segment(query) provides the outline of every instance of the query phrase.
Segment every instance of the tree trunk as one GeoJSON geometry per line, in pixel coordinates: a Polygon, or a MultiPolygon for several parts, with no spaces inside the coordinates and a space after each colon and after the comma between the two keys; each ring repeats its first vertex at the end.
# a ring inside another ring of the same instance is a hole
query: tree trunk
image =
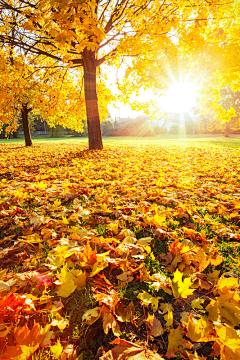
{"type": "Polygon", "coordinates": [[[230,131],[230,123],[228,122],[226,122],[225,137],[229,137],[230,131]]]}
{"type": "Polygon", "coordinates": [[[95,52],[85,49],[84,48],[83,55],[84,82],[85,97],[86,111],[87,115],[88,135],[89,145],[89,149],[103,149],[102,136],[101,131],[99,111],[98,104],[97,92],[96,83],[96,69],[95,52]]]}
{"type": "Polygon", "coordinates": [[[25,145],[28,146],[32,146],[32,143],[30,131],[28,119],[28,113],[32,110],[28,109],[27,104],[23,104],[22,107],[21,114],[22,112],[22,118],[23,128],[25,140],[25,145]]]}

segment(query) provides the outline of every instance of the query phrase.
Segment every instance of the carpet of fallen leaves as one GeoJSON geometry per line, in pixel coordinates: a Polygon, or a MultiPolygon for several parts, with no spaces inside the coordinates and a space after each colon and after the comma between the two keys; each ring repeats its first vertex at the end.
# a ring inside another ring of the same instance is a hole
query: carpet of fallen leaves
{"type": "Polygon", "coordinates": [[[202,360],[209,359],[234,360],[240,359],[240,289],[239,282],[240,228],[240,171],[239,152],[233,149],[212,147],[148,145],[110,146],[102,151],[89,151],[79,144],[54,144],[42,143],[28,149],[18,145],[1,145],[0,168],[0,359],[60,359],[141,360],[179,359],[202,360]]]}

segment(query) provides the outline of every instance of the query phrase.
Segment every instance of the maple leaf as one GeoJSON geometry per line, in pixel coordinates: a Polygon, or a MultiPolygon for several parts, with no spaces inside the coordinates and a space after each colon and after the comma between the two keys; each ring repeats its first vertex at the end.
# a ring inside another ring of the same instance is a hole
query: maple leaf
{"type": "Polygon", "coordinates": [[[117,223],[112,223],[107,225],[107,229],[112,231],[114,235],[117,235],[118,234],[118,230],[119,224],[117,223]]]}
{"type": "Polygon", "coordinates": [[[159,297],[154,297],[147,293],[148,292],[143,291],[143,292],[138,294],[137,298],[141,300],[141,304],[144,306],[149,306],[150,304],[154,312],[157,311],[158,307],[158,301],[163,298],[159,297]]]}
{"type": "Polygon", "coordinates": [[[240,308],[239,301],[240,303],[240,298],[238,294],[234,292],[226,292],[225,294],[220,296],[217,300],[212,299],[210,303],[207,305],[206,310],[209,312],[208,319],[212,321],[217,322],[222,321],[232,325],[233,327],[238,326],[240,325],[240,308]]]}
{"type": "Polygon", "coordinates": [[[90,272],[89,277],[93,277],[94,276],[100,272],[107,267],[108,267],[108,260],[105,258],[102,259],[94,263],[94,265],[93,265],[91,273],[90,272]]]}
{"type": "Polygon", "coordinates": [[[30,220],[30,224],[33,224],[35,226],[42,225],[40,224],[44,223],[44,217],[42,216],[38,216],[36,213],[35,216],[31,217],[30,220]]]}
{"type": "Polygon", "coordinates": [[[60,358],[58,357],[62,354],[63,348],[59,340],[58,340],[56,344],[51,346],[50,349],[51,353],[55,356],[54,357],[60,358]]]}
{"type": "Polygon", "coordinates": [[[100,360],[106,360],[110,359],[117,360],[123,359],[121,360],[141,360],[139,359],[146,360],[164,360],[160,355],[149,350],[148,349],[137,344],[132,343],[121,339],[116,339],[110,343],[113,345],[118,344],[111,350],[110,350],[99,359],[100,360]]]}
{"type": "Polygon", "coordinates": [[[27,299],[26,296],[21,296],[13,294],[10,295],[1,299],[0,300],[0,323],[2,323],[7,320],[13,319],[17,319],[20,312],[23,311],[28,310],[31,305],[31,301],[29,301],[30,304],[27,303],[27,299]]]}
{"type": "Polygon", "coordinates": [[[149,280],[153,281],[152,285],[156,291],[159,291],[160,289],[164,290],[167,294],[172,295],[172,291],[170,287],[171,287],[171,279],[166,276],[162,274],[158,273],[154,274],[153,274],[149,280]]]}
{"type": "Polygon", "coordinates": [[[61,270],[60,274],[59,275],[59,281],[56,282],[61,284],[60,288],[57,292],[58,295],[64,298],[68,297],[77,287],[80,291],[85,286],[86,282],[86,273],[85,273],[80,270],[74,270],[68,271],[68,268],[67,263],[61,270]]]}
{"type": "Polygon", "coordinates": [[[66,346],[65,347],[62,352],[61,359],[62,360],[75,360],[77,357],[77,352],[74,348],[72,344],[70,344],[66,346]]]}
{"type": "Polygon", "coordinates": [[[130,304],[125,308],[123,303],[121,302],[119,302],[115,307],[115,314],[118,320],[122,322],[131,322],[134,318],[135,311],[135,307],[133,303],[134,302],[130,302],[130,304]]]}
{"type": "Polygon", "coordinates": [[[53,210],[54,211],[59,210],[61,206],[61,201],[58,199],[56,199],[53,204],[52,206],[53,210]]]}
{"type": "Polygon", "coordinates": [[[7,345],[6,350],[1,356],[1,360],[7,360],[12,359],[16,360],[21,359],[22,355],[24,355],[26,360],[26,357],[23,351],[25,350],[19,345],[15,346],[8,346],[7,345]]]}
{"type": "Polygon", "coordinates": [[[171,329],[168,338],[168,349],[166,355],[167,358],[169,359],[173,357],[176,357],[176,355],[179,351],[181,353],[186,349],[191,349],[193,345],[189,342],[183,338],[183,330],[180,325],[179,327],[175,329],[171,329]]]}
{"type": "Polygon", "coordinates": [[[196,299],[194,299],[191,303],[192,308],[195,309],[203,309],[202,305],[200,305],[204,303],[204,299],[198,298],[196,299]]]}
{"type": "Polygon", "coordinates": [[[172,326],[173,322],[173,312],[170,308],[167,313],[167,314],[164,315],[164,318],[166,322],[166,327],[168,327],[172,326]]]}
{"type": "Polygon", "coordinates": [[[53,326],[57,326],[61,331],[65,329],[67,325],[68,326],[69,325],[69,321],[66,319],[62,317],[61,316],[59,313],[56,313],[55,317],[52,321],[51,325],[53,326]]]}
{"type": "Polygon", "coordinates": [[[92,250],[91,246],[87,243],[84,248],[83,252],[79,255],[79,259],[82,267],[90,267],[94,265],[97,261],[97,254],[96,250],[92,250]]]}
{"type": "MultiPolygon", "coordinates": [[[[39,347],[43,342],[47,335],[51,326],[52,325],[47,325],[43,329],[39,324],[35,323],[31,330],[26,326],[14,328],[14,334],[16,342],[18,343],[21,350],[22,355],[21,353],[20,359],[26,359],[30,357],[39,347]]],[[[5,356],[9,356],[11,350],[8,346],[7,351],[5,356]]]]}
{"type": "Polygon", "coordinates": [[[47,325],[44,329],[38,323],[34,323],[34,325],[31,330],[26,326],[26,325],[22,327],[18,327],[14,329],[14,334],[16,342],[22,346],[23,345],[30,347],[31,346],[35,347],[36,345],[38,346],[41,344],[50,328],[51,325],[47,325]]]}
{"type": "Polygon", "coordinates": [[[103,327],[105,334],[109,334],[108,333],[111,328],[113,333],[115,336],[120,336],[121,334],[120,327],[115,318],[111,313],[109,309],[105,306],[104,305],[101,309],[101,313],[103,320],[103,327]]]}
{"type": "Polygon", "coordinates": [[[100,307],[95,307],[95,308],[88,310],[84,313],[82,317],[82,321],[86,321],[88,325],[90,325],[94,323],[99,318],[101,314],[100,309],[100,307]]]}
{"type": "Polygon", "coordinates": [[[172,281],[172,286],[173,294],[175,298],[180,298],[178,297],[186,298],[190,295],[196,290],[192,289],[189,289],[189,288],[192,284],[191,280],[190,278],[186,278],[182,281],[183,274],[177,269],[175,273],[174,272],[174,277],[172,281]]]}
{"type": "Polygon", "coordinates": [[[188,319],[188,321],[186,325],[187,327],[187,336],[194,342],[204,342],[213,341],[215,338],[213,331],[213,324],[209,321],[202,318],[198,319],[196,319],[189,314],[188,319]]]}
{"type": "Polygon", "coordinates": [[[216,343],[220,346],[220,350],[221,358],[224,360],[234,360],[239,358],[240,354],[240,337],[239,330],[236,330],[230,326],[226,324],[216,323],[215,326],[215,330],[218,338],[216,339],[216,343]]]}
{"type": "Polygon", "coordinates": [[[232,290],[238,288],[240,286],[239,283],[239,279],[234,277],[230,277],[228,278],[223,278],[219,279],[217,284],[216,288],[220,294],[222,294],[226,292],[228,290],[232,290]]]}
{"type": "Polygon", "coordinates": [[[0,338],[5,337],[6,337],[6,336],[11,330],[13,326],[13,322],[11,325],[10,323],[10,326],[5,325],[7,324],[0,324],[0,338]]]}
{"type": "Polygon", "coordinates": [[[208,359],[204,356],[199,356],[195,350],[194,354],[188,354],[188,359],[191,360],[206,360],[208,359]]]}
{"type": "Polygon", "coordinates": [[[9,291],[10,289],[10,284],[9,286],[8,282],[3,282],[5,281],[0,280],[0,292],[5,291],[9,291]]]}
{"type": "Polygon", "coordinates": [[[171,304],[167,303],[162,303],[161,305],[160,303],[160,308],[163,314],[165,314],[164,317],[164,318],[166,322],[166,327],[172,326],[173,322],[173,306],[171,304]]]}
{"type": "Polygon", "coordinates": [[[162,326],[160,321],[156,318],[154,314],[152,315],[149,314],[146,320],[146,324],[147,324],[150,330],[150,335],[157,337],[163,334],[164,332],[164,330],[162,326]]]}
{"type": "Polygon", "coordinates": [[[125,272],[124,272],[121,274],[117,276],[117,279],[124,283],[132,282],[134,279],[134,277],[132,275],[132,271],[127,271],[125,272]]]}

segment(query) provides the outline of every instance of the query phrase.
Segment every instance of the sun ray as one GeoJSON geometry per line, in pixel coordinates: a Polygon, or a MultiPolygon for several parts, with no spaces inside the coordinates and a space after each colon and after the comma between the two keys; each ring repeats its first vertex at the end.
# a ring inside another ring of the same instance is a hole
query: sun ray
{"type": "Polygon", "coordinates": [[[165,111],[170,112],[190,112],[196,102],[196,94],[197,88],[196,83],[192,82],[184,81],[182,82],[177,82],[173,83],[170,85],[166,94],[161,100],[162,106],[165,111]]]}

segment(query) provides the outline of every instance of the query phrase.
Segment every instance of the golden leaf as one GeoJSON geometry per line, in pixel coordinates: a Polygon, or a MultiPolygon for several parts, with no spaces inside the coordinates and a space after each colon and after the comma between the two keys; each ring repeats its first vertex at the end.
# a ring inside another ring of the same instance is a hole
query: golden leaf
{"type": "Polygon", "coordinates": [[[177,269],[175,273],[174,272],[174,277],[172,281],[172,286],[173,294],[175,298],[180,298],[178,297],[186,298],[190,295],[196,290],[192,289],[189,289],[189,288],[192,284],[191,280],[190,278],[186,278],[182,281],[183,274],[177,269]]]}
{"type": "Polygon", "coordinates": [[[63,348],[59,340],[60,339],[58,339],[56,344],[51,346],[50,345],[50,349],[51,353],[55,356],[54,357],[60,358],[58,357],[62,354],[63,348]]]}
{"type": "Polygon", "coordinates": [[[194,299],[191,303],[192,308],[195,309],[203,309],[202,305],[200,305],[204,303],[204,300],[200,298],[196,298],[198,299],[194,299]]]}
{"type": "Polygon", "coordinates": [[[173,322],[173,312],[170,308],[168,311],[164,316],[164,318],[166,322],[166,327],[168,327],[172,326],[173,322]]]}
{"type": "Polygon", "coordinates": [[[101,312],[100,314],[100,309],[99,307],[95,307],[95,308],[88,310],[83,314],[82,319],[83,323],[85,320],[87,324],[90,325],[94,323],[100,316],[101,312]]]}
{"type": "Polygon", "coordinates": [[[166,354],[167,359],[168,358],[175,357],[178,352],[182,353],[181,352],[186,349],[191,349],[193,345],[189,342],[183,338],[183,330],[180,325],[179,327],[175,329],[171,329],[168,338],[168,350],[166,354]]]}
{"type": "Polygon", "coordinates": [[[196,319],[190,315],[189,314],[187,325],[187,336],[194,342],[204,342],[213,341],[215,338],[213,331],[213,323],[207,320],[204,320],[204,318],[196,319]]]}
{"type": "Polygon", "coordinates": [[[138,294],[137,298],[140,299],[143,306],[147,306],[151,305],[152,308],[154,312],[157,311],[158,307],[158,301],[162,298],[160,297],[154,297],[147,293],[148,292],[143,291],[143,292],[138,294]]]}
{"type": "Polygon", "coordinates": [[[61,317],[62,316],[58,313],[56,313],[55,317],[52,321],[51,325],[53,326],[57,326],[61,331],[65,329],[67,325],[68,326],[69,325],[69,321],[65,318],[61,317]]]}

